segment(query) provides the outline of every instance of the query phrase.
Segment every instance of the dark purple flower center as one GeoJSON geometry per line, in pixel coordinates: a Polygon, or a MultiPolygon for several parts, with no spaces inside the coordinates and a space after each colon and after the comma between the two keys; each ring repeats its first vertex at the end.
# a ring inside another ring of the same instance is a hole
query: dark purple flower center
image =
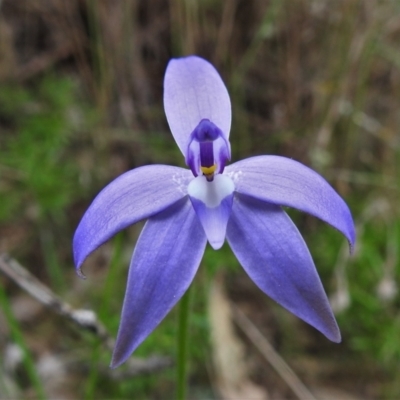
{"type": "Polygon", "coordinates": [[[223,133],[214,123],[207,119],[202,119],[200,122],[191,134],[188,149],[188,153],[186,157],[186,162],[195,176],[203,174],[209,182],[214,180],[214,174],[223,172],[226,162],[230,157],[230,152],[229,145],[223,133]]]}
{"type": "Polygon", "coordinates": [[[210,167],[214,165],[213,141],[206,141],[204,142],[200,142],[200,161],[201,167],[210,167]]]}

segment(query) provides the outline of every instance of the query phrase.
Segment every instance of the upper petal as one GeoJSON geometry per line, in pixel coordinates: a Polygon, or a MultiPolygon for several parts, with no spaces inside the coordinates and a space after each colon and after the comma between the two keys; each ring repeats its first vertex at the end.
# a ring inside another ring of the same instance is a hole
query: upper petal
{"type": "Polygon", "coordinates": [[[81,266],[86,257],[98,247],[118,232],[128,226],[163,210],[183,197],[187,195],[187,186],[192,178],[191,172],[181,168],[163,165],[152,165],[134,169],[123,174],[110,183],[98,194],[84,215],[74,235],[73,244],[74,259],[77,269],[81,266]]]}
{"type": "Polygon", "coordinates": [[[334,342],[340,342],[340,333],[322,285],[307,246],[293,223],[283,210],[278,206],[266,203],[251,197],[236,195],[234,201],[232,212],[227,231],[227,240],[239,261],[250,277],[260,289],[284,307],[317,329],[334,342]]]}
{"type": "Polygon", "coordinates": [[[168,64],[164,80],[164,108],[171,131],[178,145],[184,156],[186,156],[187,148],[190,135],[202,119],[208,119],[221,129],[227,138],[229,138],[231,123],[231,105],[229,95],[225,86],[220,76],[213,66],[207,61],[197,56],[190,56],[185,58],[173,59],[168,64]]]}
{"type": "Polygon", "coordinates": [[[311,214],[330,224],[346,236],[351,246],[355,244],[355,229],[353,220],[349,209],[344,201],[322,176],[304,165],[291,159],[277,156],[259,156],[243,160],[226,167],[225,172],[234,180],[236,191],[271,203],[293,207],[311,214]]]}
{"type": "Polygon", "coordinates": [[[155,328],[178,301],[187,289],[192,281],[200,263],[205,248],[206,238],[190,203],[189,199],[184,199],[148,220],[140,236],[133,255],[130,267],[121,320],[111,366],[116,367],[123,363],[137,347],[155,328]]]}

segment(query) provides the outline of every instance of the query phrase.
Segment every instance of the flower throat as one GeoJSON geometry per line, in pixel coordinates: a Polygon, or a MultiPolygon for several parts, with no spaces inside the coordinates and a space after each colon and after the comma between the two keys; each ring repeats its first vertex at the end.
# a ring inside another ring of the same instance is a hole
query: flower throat
{"type": "Polygon", "coordinates": [[[208,182],[212,182],[215,175],[223,172],[226,163],[230,157],[230,151],[229,144],[223,133],[214,123],[207,119],[202,119],[200,122],[191,134],[188,149],[188,153],[186,158],[186,162],[195,176],[204,175],[208,182]]]}

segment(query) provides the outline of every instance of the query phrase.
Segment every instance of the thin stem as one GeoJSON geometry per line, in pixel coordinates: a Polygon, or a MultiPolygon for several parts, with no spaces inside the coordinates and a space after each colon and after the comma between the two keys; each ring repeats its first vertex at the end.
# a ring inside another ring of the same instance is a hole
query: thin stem
{"type": "Polygon", "coordinates": [[[185,400],[186,396],[187,382],[187,360],[188,338],[188,324],[190,308],[190,296],[191,288],[189,288],[182,298],[179,304],[178,324],[177,345],[177,400],[185,400]]]}

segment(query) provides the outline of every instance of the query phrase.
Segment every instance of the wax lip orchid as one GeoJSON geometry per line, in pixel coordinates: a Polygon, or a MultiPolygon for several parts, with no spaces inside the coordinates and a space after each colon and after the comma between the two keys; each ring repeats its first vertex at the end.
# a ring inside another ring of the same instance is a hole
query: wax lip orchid
{"type": "Polygon", "coordinates": [[[82,218],[73,240],[74,257],[78,274],[82,275],[80,267],[88,255],[122,229],[143,219],[147,220],[136,245],[131,261],[121,319],[111,366],[116,367],[123,363],[139,345],[155,328],[183,295],[193,280],[204,252],[207,240],[214,249],[220,248],[226,239],[243,268],[258,287],[278,303],[317,329],[333,342],[340,342],[340,332],[312,259],[304,240],[281,206],[293,207],[316,216],[341,232],[353,247],[355,240],[354,224],[349,209],[343,200],[323,178],[311,169],[293,160],[277,156],[257,156],[228,165],[231,155],[229,139],[231,120],[231,105],[227,89],[214,67],[207,61],[196,56],[170,60],[166,71],[164,83],[164,106],[170,129],[190,169],[161,165],[143,166],[127,172],[113,181],[100,192],[82,218]]]}

